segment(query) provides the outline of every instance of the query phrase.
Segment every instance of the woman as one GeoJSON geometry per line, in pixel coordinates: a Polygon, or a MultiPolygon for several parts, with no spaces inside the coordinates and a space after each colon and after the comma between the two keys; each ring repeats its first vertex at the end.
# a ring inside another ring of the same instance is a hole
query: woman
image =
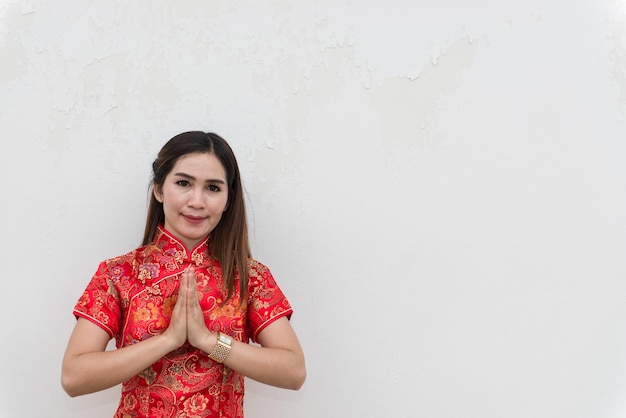
{"type": "Polygon", "coordinates": [[[303,352],[289,321],[292,309],[267,268],[250,257],[244,198],[238,166],[232,150],[224,139],[213,133],[187,132],[173,137],[161,150],[153,165],[152,191],[142,246],[127,254],[102,262],[74,309],[77,321],[64,356],[62,370],[62,386],[71,397],[91,393],[122,383],[122,395],[115,417],[243,417],[244,376],[270,385],[298,390],[304,382],[306,374],[303,352]],[[116,338],[116,350],[104,351],[110,338],[116,338]],[[261,345],[248,345],[250,339],[261,345]]]}

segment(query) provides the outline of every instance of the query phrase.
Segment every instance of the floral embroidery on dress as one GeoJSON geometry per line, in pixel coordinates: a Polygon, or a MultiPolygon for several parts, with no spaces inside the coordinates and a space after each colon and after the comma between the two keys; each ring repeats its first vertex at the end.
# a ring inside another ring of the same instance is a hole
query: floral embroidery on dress
{"type": "Polygon", "coordinates": [[[139,374],[140,377],[144,378],[144,379],[148,385],[153,384],[156,379],[156,372],[150,367],[139,374]]]}
{"type": "MultiPolygon", "coordinates": [[[[103,261],[73,310],[75,315],[87,319],[104,329],[115,340],[118,348],[134,344],[162,333],[167,329],[178,295],[178,288],[183,271],[190,265],[194,265],[198,286],[200,304],[205,316],[205,323],[210,330],[223,332],[242,342],[254,340],[267,325],[278,318],[291,315],[291,307],[266,267],[255,260],[249,260],[250,277],[248,303],[241,308],[239,291],[224,305],[224,285],[219,264],[210,254],[207,240],[188,253],[184,245],[160,226],[152,243],[122,256],[103,261]]],[[[239,418],[243,416],[244,376],[212,360],[204,353],[186,343],[182,347],[170,353],[136,376],[123,383],[121,400],[115,417],[151,418],[156,417],[212,417],[239,418]]]]}
{"type": "Polygon", "coordinates": [[[150,280],[159,276],[159,272],[160,268],[159,264],[155,263],[146,263],[139,266],[139,271],[138,278],[144,286],[146,280],[150,280]]]}
{"type": "Polygon", "coordinates": [[[186,418],[187,417],[201,417],[200,413],[206,409],[209,402],[209,399],[200,393],[196,393],[190,398],[185,401],[183,405],[186,418]]]}

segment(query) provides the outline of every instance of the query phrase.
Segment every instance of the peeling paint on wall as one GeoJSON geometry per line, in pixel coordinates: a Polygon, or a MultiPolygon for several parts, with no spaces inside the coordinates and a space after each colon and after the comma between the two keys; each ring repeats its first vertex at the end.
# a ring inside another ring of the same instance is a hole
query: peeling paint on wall
{"type": "Polygon", "coordinates": [[[29,309],[23,310],[23,297],[8,297],[0,306],[0,319],[21,312],[20,321],[0,321],[0,332],[22,343],[0,345],[3,358],[28,358],[38,378],[23,373],[23,363],[5,365],[12,387],[0,392],[0,416],[19,416],[34,397],[33,414],[84,417],[111,415],[120,396],[117,388],[84,398],[67,399],[58,385],[58,365],[73,323],[71,308],[100,260],[134,249],[141,239],[151,163],[165,140],[186,129],[214,130],[229,140],[238,157],[249,203],[253,253],[270,268],[296,308],[292,321],[304,345],[310,372],[304,391],[286,392],[247,381],[246,409],[254,416],[341,417],[398,416],[508,418],[576,418],[624,416],[626,383],[625,263],[626,161],[626,31],[622,1],[429,2],[271,1],[84,2],[0,0],[0,179],[5,295],[29,295],[29,309]],[[394,342],[394,352],[388,355],[378,339],[394,342]],[[41,327],[44,316],[54,327],[41,327]]]}
{"type": "Polygon", "coordinates": [[[437,142],[437,133],[432,131],[431,120],[436,117],[440,106],[439,102],[442,97],[453,92],[463,80],[463,73],[471,68],[478,44],[463,38],[453,43],[439,56],[433,58],[432,62],[425,63],[415,78],[401,77],[385,80],[379,87],[375,88],[373,94],[375,98],[376,105],[380,112],[385,140],[391,144],[396,143],[420,143],[424,146],[432,146],[433,142],[437,142]]]}

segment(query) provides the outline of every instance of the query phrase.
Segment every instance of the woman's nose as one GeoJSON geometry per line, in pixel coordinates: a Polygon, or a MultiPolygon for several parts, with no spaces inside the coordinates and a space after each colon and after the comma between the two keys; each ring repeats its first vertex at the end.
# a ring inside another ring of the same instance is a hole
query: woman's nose
{"type": "Polygon", "coordinates": [[[202,193],[203,195],[203,190],[200,188],[194,188],[191,193],[188,204],[195,207],[200,206],[203,204],[202,193]]]}

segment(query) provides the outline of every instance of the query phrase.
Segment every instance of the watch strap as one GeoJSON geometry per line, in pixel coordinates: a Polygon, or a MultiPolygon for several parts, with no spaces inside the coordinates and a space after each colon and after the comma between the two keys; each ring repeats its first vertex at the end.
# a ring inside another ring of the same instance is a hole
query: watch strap
{"type": "Polygon", "coordinates": [[[223,363],[230,352],[232,345],[232,338],[229,336],[220,332],[218,335],[217,342],[212,351],[208,355],[211,359],[219,363],[223,363]]]}

